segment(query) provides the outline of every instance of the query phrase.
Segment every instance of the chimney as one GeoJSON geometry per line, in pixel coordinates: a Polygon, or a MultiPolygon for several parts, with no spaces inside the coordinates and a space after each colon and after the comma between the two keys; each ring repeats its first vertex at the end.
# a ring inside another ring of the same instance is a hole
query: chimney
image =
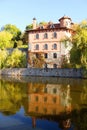
{"type": "Polygon", "coordinates": [[[33,29],[36,29],[36,18],[33,18],[33,29]]]}

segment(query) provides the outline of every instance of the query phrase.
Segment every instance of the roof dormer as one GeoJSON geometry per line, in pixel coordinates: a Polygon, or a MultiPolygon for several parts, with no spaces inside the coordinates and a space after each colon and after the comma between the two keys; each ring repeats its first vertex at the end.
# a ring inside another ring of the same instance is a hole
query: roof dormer
{"type": "Polygon", "coordinates": [[[51,23],[50,28],[55,28],[54,24],[52,24],[51,23]]]}

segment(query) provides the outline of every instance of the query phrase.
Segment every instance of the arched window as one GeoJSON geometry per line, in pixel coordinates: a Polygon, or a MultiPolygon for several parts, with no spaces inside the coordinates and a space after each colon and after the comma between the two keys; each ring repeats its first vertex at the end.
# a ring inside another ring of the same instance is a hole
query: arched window
{"type": "Polygon", "coordinates": [[[39,46],[40,45],[36,44],[36,50],[39,50],[39,46]]]}
{"type": "Polygon", "coordinates": [[[56,37],[57,39],[57,33],[55,31],[53,35],[55,39],[56,37]]]}
{"type": "Polygon", "coordinates": [[[57,53],[53,53],[53,58],[57,58],[57,53]]]}
{"type": "Polygon", "coordinates": [[[46,50],[48,50],[48,45],[46,43],[44,46],[45,51],[46,50]]]}
{"type": "Polygon", "coordinates": [[[53,47],[56,51],[57,47],[57,45],[58,44],[54,43],[53,47]]]}
{"type": "Polygon", "coordinates": [[[48,38],[48,34],[46,32],[44,35],[45,40],[46,39],[48,38]]]}
{"type": "Polygon", "coordinates": [[[39,34],[37,32],[36,37],[36,39],[39,39],[39,34]]]}

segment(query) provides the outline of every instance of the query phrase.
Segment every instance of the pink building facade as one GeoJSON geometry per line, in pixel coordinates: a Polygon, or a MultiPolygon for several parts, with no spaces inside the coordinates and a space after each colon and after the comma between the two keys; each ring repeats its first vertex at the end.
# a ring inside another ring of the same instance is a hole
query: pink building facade
{"type": "MultiPolygon", "coordinates": [[[[61,68],[61,66],[63,61],[63,57],[67,57],[68,60],[69,58],[69,52],[72,47],[72,45],[68,40],[67,43],[67,47],[66,44],[65,45],[63,41],[65,40],[63,39],[70,38],[72,35],[72,31],[73,33],[72,26],[72,22],[71,18],[70,18],[66,16],[62,16],[64,17],[60,18],[58,23],[55,23],[49,22],[45,25],[41,25],[37,26],[37,22],[35,18],[33,20],[33,29],[28,30],[26,31],[28,35],[28,60],[29,61],[29,59],[32,59],[31,54],[34,56],[38,54],[39,53],[43,54],[44,59],[45,61],[45,65],[44,63],[43,68],[46,66],[46,67],[51,68],[61,68]]],[[[33,61],[31,65],[29,62],[28,62],[28,68],[31,67],[33,67],[33,61]]]]}

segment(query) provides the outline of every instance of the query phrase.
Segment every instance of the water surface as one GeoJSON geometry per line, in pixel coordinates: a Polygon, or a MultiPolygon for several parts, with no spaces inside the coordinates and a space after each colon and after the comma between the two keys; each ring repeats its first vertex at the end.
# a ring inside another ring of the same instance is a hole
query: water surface
{"type": "Polygon", "coordinates": [[[3,130],[34,130],[32,129],[39,130],[87,130],[87,80],[85,79],[74,79],[50,77],[0,77],[0,129],[3,130]]]}

